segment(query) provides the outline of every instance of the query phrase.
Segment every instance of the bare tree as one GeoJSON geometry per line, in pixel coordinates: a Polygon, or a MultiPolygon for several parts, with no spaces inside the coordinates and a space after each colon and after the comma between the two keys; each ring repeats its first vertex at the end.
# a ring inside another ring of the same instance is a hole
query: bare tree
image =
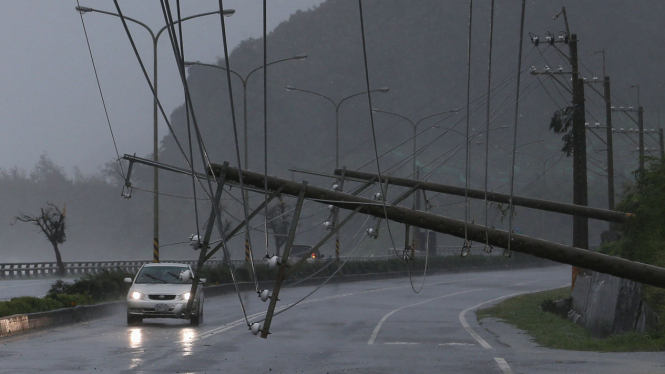
{"type": "Polygon", "coordinates": [[[41,215],[33,216],[21,213],[19,216],[15,216],[14,224],[18,221],[31,223],[39,227],[40,232],[44,233],[47,239],[52,245],[55,252],[57,265],[59,269],[59,276],[65,276],[65,267],[61,257],[60,251],[58,246],[66,241],[65,208],[61,212],[58,207],[51,203],[47,203],[47,208],[41,208],[41,215]]]}

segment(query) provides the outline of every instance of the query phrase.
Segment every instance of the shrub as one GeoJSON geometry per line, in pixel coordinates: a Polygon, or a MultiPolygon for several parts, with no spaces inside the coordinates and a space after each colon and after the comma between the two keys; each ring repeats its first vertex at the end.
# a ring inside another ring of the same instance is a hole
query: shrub
{"type": "Polygon", "coordinates": [[[125,297],[129,289],[129,285],[123,282],[125,278],[134,276],[132,274],[119,269],[114,270],[103,270],[99,273],[95,274],[85,274],[79,279],[70,284],[60,281],[53,284],[47,295],[47,296],[56,300],[58,295],[83,295],[89,297],[95,302],[120,299],[125,297]]]}

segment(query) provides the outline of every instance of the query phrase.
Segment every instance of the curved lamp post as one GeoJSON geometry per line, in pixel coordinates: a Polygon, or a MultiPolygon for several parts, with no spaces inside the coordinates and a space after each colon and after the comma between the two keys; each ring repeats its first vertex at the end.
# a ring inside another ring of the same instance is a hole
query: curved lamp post
{"type": "MultiPolygon", "coordinates": [[[[339,168],[339,110],[342,104],[347,100],[357,96],[373,92],[378,92],[385,93],[389,92],[389,87],[383,87],[367,91],[358,92],[345,97],[338,101],[337,102],[331,98],[318,92],[299,88],[292,86],[286,86],[286,91],[298,91],[318,96],[323,98],[330,102],[334,106],[335,112],[335,168],[339,168]]],[[[339,261],[339,232],[336,236],[335,251],[336,260],[339,261]]],[[[337,226],[338,222],[338,209],[335,209],[334,220],[334,225],[337,226]]]]}
{"type": "Polygon", "coordinates": [[[389,87],[384,87],[367,91],[360,92],[347,96],[340,100],[336,102],[331,98],[327,96],[320,93],[304,89],[299,88],[292,86],[286,86],[286,91],[298,91],[307,93],[315,95],[323,98],[327,100],[334,106],[335,110],[336,151],[335,154],[335,168],[339,168],[339,110],[342,104],[347,100],[354,97],[371,92],[378,92],[385,93],[389,92],[389,87]]]}
{"type": "MultiPolygon", "coordinates": [[[[163,32],[170,26],[192,19],[210,15],[219,14],[219,11],[208,12],[185,17],[180,20],[164,26],[155,33],[148,25],[133,18],[106,11],[85,7],[78,6],[74,8],[82,14],[93,12],[109,15],[127,20],[143,27],[151,36],[153,43],[153,84],[155,93],[157,93],[158,86],[157,53],[158,41],[163,32]]],[[[153,190],[153,212],[154,216],[153,239],[153,262],[159,262],[159,204],[158,181],[158,168],[155,166],[153,176],[154,185],[153,190]]],[[[158,135],[158,108],[157,97],[155,97],[153,103],[153,147],[154,161],[158,163],[158,146],[159,142],[158,135]]],[[[222,14],[227,17],[234,14],[235,10],[230,9],[228,10],[223,10],[222,14]]]]}
{"type": "MultiPolygon", "coordinates": [[[[259,70],[263,69],[264,65],[262,65],[252,70],[244,76],[237,72],[229,68],[229,72],[235,75],[241,80],[243,87],[243,109],[244,131],[244,168],[248,170],[248,136],[247,113],[247,83],[251,75],[259,70]]],[[[291,57],[270,62],[265,65],[267,66],[290,60],[303,60],[307,58],[308,54],[300,54],[291,57]]],[[[195,62],[190,62],[186,61],[185,66],[194,66],[192,65],[204,66],[223,70],[227,70],[226,68],[218,65],[195,62]]]]}
{"type": "MultiPolygon", "coordinates": [[[[372,111],[376,113],[383,113],[398,117],[410,123],[413,129],[413,153],[412,178],[416,180],[417,174],[417,159],[416,155],[417,151],[417,128],[420,123],[425,120],[439,115],[458,112],[460,109],[456,109],[434,113],[426,116],[414,122],[414,121],[407,117],[393,112],[372,108],[372,111]]],[[[412,229],[412,248],[414,248],[419,241],[420,231],[417,227],[413,226],[412,229]]],[[[416,191],[413,197],[412,208],[415,209],[420,209],[420,196],[419,191],[416,191]]],[[[448,130],[457,131],[452,129],[448,130]]]]}
{"type": "MultiPolygon", "coordinates": [[[[445,111],[437,112],[426,116],[422,118],[415,122],[407,117],[393,112],[382,110],[376,108],[372,108],[372,111],[378,113],[383,113],[387,114],[392,115],[405,120],[410,123],[413,129],[413,164],[412,177],[415,178],[416,174],[416,162],[417,140],[417,128],[420,123],[425,120],[439,115],[453,113],[460,111],[456,109],[445,111]]],[[[452,129],[447,130],[456,131],[457,130],[452,129]]]]}

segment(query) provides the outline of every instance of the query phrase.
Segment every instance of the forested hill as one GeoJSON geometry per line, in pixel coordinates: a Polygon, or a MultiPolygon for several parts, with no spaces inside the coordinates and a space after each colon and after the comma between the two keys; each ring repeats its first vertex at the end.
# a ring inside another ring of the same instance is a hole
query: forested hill
{"type": "MultiPolygon", "coordinates": [[[[350,0],[330,0],[312,10],[298,12],[268,35],[268,62],[304,53],[310,55],[307,60],[282,62],[268,68],[268,139],[269,171],[286,177],[291,166],[330,171],[334,165],[335,143],[334,107],[322,97],[283,89],[288,85],[321,93],[336,101],[366,89],[358,3],[350,0]]],[[[374,107],[404,115],[415,120],[436,112],[463,107],[466,100],[468,2],[416,1],[363,1],[370,84],[372,88],[389,87],[389,94],[374,93],[372,99],[374,107]]],[[[665,5],[658,1],[644,1],[637,7],[620,0],[595,0],[568,4],[563,1],[531,2],[527,5],[526,30],[539,34],[543,40],[547,30],[556,34],[565,28],[563,17],[553,22],[552,18],[566,4],[570,30],[580,37],[580,58],[584,66],[598,75],[602,74],[601,56],[591,56],[592,51],[606,49],[608,71],[612,76],[616,95],[634,104],[635,92],[627,89],[627,85],[642,82],[642,101],[647,109],[654,112],[662,97],[660,69],[657,62],[640,71],[632,67],[647,58],[659,61],[664,52],[648,35],[656,36],[665,5]]],[[[214,159],[236,163],[225,71],[206,67],[189,67],[189,84],[193,91],[196,113],[214,159]]],[[[340,163],[352,168],[360,167],[374,157],[366,96],[347,100],[340,108],[340,163]]],[[[549,82],[546,87],[533,90],[523,101],[519,144],[545,137],[553,150],[559,137],[547,132],[551,113],[567,103],[549,82]],[[553,95],[556,103],[547,94],[553,95]]],[[[497,2],[496,17],[493,82],[497,84],[516,68],[517,58],[520,2],[497,2]]],[[[263,170],[263,77],[259,72],[252,75],[247,88],[250,170],[263,170]]],[[[483,95],[487,82],[487,49],[489,2],[474,2],[472,93],[473,98],[483,95]]],[[[380,151],[386,151],[411,136],[410,125],[386,114],[374,114],[380,151]]],[[[262,64],[263,40],[246,40],[230,55],[230,67],[243,75],[262,64]]],[[[536,51],[526,37],[524,68],[532,64],[541,69],[548,65],[554,68],[565,63],[552,49],[542,46],[536,51]]],[[[423,164],[460,140],[458,135],[450,134],[447,140],[430,147],[419,158],[423,164]]],[[[237,118],[242,144],[242,87],[238,78],[232,76],[237,118]]],[[[507,95],[506,104],[515,100],[508,92],[515,87],[512,82],[494,98],[494,108],[503,111],[499,104],[507,95]]],[[[184,109],[180,108],[172,114],[181,139],[185,138],[184,109]]],[[[410,142],[382,162],[389,166],[410,152],[410,142]]],[[[509,147],[510,131],[498,131],[492,141],[509,147]]],[[[472,116],[471,128],[481,127],[485,116],[482,108],[472,116]]],[[[512,109],[494,122],[494,126],[512,125],[512,109]]],[[[461,120],[456,129],[464,131],[463,113],[442,123],[446,128],[461,120]]],[[[169,139],[165,138],[166,152],[174,162],[180,158],[169,139]]],[[[459,181],[459,174],[448,170],[437,174],[439,178],[459,181]]],[[[418,138],[420,145],[441,132],[433,131],[418,138]]],[[[484,158],[480,149],[473,149],[472,158],[476,164],[484,158]]],[[[590,105],[590,111],[602,120],[602,112],[590,105]]],[[[454,159],[451,164],[457,172],[463,170],[454,159]]],[[[524,77],[523,88],[536,78],[524,77]]],[[[496,171],[506,170],[505,164],[496,164],[496,171]]],[[[600,98],[590,97],[595,104],[600,98]]],[[[585,70],[582,75],[593,77],[585,70]]]]}

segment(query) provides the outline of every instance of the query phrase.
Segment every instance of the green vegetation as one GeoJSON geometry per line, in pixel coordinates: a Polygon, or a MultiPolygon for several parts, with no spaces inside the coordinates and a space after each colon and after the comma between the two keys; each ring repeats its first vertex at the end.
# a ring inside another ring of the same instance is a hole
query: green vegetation
{"type": "Polygon", "coordinates": [[[124,299],[128,291],[128,285],[123,281],[126,276],[131,278],[132,274],[119,270],[104,270],[97,274],[85,274],[79,279],[70,284],[59,280],[54,283],[46,296],[42,298],[34,297],[17,297],[7,301],[0,302],[0,318],[16,314],[22,314],[40,312],[83,305],[89,305],[94,303],[124,299]]]}
{"type": "MultiPolygon", "coordinates": [[[[665,267],[665,188],[665,164],[662,159],[648,158],[644,173],[636,172],[636,183],[625,187],[625,191],[621,201],[617,206],[617,210],[635,214],[624,223],[616,227],[619,240],[601,245],[600,252],[644,263],[665,267]]],[[[648,304],[661,316],[665,316],[665,289],[649,286],[643,286],[643,295],[648,304]]]]}
{"type": "Polygon", "coordinates": [[[99,273],[95,274],[86,274],[72,283],[66,283],[60,280],[56,281],[48,292],[47,297],[56,297],[66,295],[84,295],[91,298],[93,302],[113,301],[114,300],[124,299],[129,289],[129,285],[124,282],[124,278],[133,277],[133,274],[119,269],[114,270],[103,270],[99,273]]]}
{"type": "Polygon", "coordinates": [[[519,296],[508,299],[492,307],[479,310],[476,315],[479,321],[485,318],[497,318],[531,335],[536,343],[549,348],[584,351],[615,352],[653,351],[665,351],[665,335],[660,332],[655,332],[648,334],[629,333],[618,335],[613,335],[605,339],[594,338],[588,330],[568,320],[551,313],[541,311],[539,307],[544,300],[559,300],[570,296],[570,289],[568,287],[559,289],[519,296]]]}

